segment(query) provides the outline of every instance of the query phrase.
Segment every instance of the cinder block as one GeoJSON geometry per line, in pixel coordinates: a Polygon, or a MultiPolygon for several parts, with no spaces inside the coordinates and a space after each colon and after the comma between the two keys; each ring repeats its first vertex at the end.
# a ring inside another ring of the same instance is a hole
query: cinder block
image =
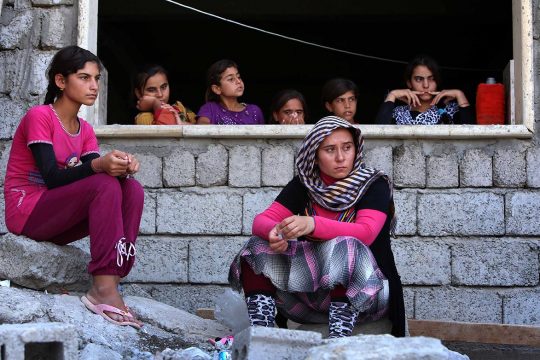
{"type": "Polygon", "coordinates": [[[396,235],[415,235],[417,230],[417,194],[414,192],[403,190],[393,192],[397,220],[396,231],[396,235]]]}
{"type": "Polygon", "coordinates": [[[506,232],[510,235],[540,235],[540,223],[539,219],[540,213],[540,192],[531,192],[521,191],[506,194],[506,232]]]}
{"type": "MultiPolygon", "coordinates": [[[[34,13],[31,9],[25,10],[13,10],[7,7],[3,6],[2,13],[2,19],[9,19],[7,23],[0,27],[0,49],[6,50],[19,49],[27,47],[29,37],[33,35],[31,30],[34,25],[34,13]]],[[[31,40],[31,45],[33,46],[37,45],[37,42],[31,40]]],[[[39,23],[38,19],[35,21],[39,23]]]]}
{"type": "Polygon", "coordinates": [[[170,192],[157,194],[157,233],[164,233],[189,234],[224,234],[222,235],[240,234],[242,229],[242,196],[231,191],[225,191],[219,192],[215,191],[193,190],[188,191],[170,192]]]}
{"type": "Polygon", "coordinates": [[[208,285],[188,285],[166,284],[126,284],[123,288],[123,294],[147,297],[151,298],[177,308],[182,309],[191,313],[195,313],[196,309],[203,308],[214,308],[223,293],[230,286],[208,285]]]}
{"type": "Polygon", "coordinates": [[[450,188],[459,186],[459,173],[457,156],[454,154],[444,154],[437,156],[429,156],[427,159],[427,187],[436,188],[450,188]]]}
{"type": "Polygon", "coordinates": [[[33,51],[29,66],[24,70],[28,72],[28,83],[27,88],[22,87],[21,92],[35,96],[41,94],[45,95],[48,84],[48,81],[45,74],[48,67],[56,51],[33,51]]]}
{"type": "Polygon", "coordinates": [[[176,150],[170,155],[164,158],[163,173],[164,187],[195,186],[195,159],[193,154],[187,151],[176,150]]]}
{"type": "Polygon", "coordinates": [[[416,289],[415,300],[415,318],[422,320],[437,320],[488,323],[502,323],[502,300],[496,291],[492,291],[479,289],[472,289],[440,287],[430,289],[426,288],[416,289]]]}
{"type": "Polygon", "coordinates": [[[414,319],[415,317],[415,292],[413,288],[404,286],[403,289],[404,302],[405,310],[405,314],[407,319],[414,319]]]}
{"type": "Polygon", "coordinates": [[[487,192],[482,193],[466,192],[459,193],[430,193],[418,195],[418,231],[420,235],[425,236],[470,235],[504,235],[504,200],[502,195],[495,194],[487,192]]]}
{"type": "Polygon", "coordinates": [[[261,152],[259,147],[255,146],[237,146],[230,150],[229,171],[229,185],[232,187],[261,187],[261,152]]]}
{"type": "Polygon", "coordinates": [[[0,187],[0,234],[3,234],[8,232],[7,227],[5,223],[5,208],[4,189],[0,187]]]}
{"type": "Polygon", "coordinates": [[[144,205],[139,232],[141,234],[154,234],[156,231],[156,216],[157,211],[156,198],[156,194],[146,190],[144,194],[144,205]]]}
{"type": "Polygon", "coordinates": [[[190,240],[189,247],[189,283],[220,284],[228,284],[227,279],[231,262],[246,241],[246,237],[217,237],[213,238],[195,238],[190,240]]]}
{"type": "Polygon", "coordinates": [[[540,148],[528,148],[526,159],[527,163],[527,185],[532,188],[540,188],[540,148]]]}
{"type": "Polygon", "coordinates": [[[0,51],[0,68],[4,70],[0,72],[0,94],[5,94],[9,93],[11,89],[10,88],[7,84],[8,82],[8,67],[10,67],[9,63],[8,62],[8,54],[12,52],[4,51],[0,51]]]}
{"type": "Polygon", "coordinates": [[[140,168],[138,172],[135,177],[144,187],[149,188],[158,188],[163,187],[162,176],[162,158],[152,154],[148,152],[144,153],[137,153],[133,155],[138,159],[140,164],[140,168]]]}
{"type": "Polygon", "coordinates": [[[527,165],[524,152],[512,149],[497,149],[494,155],[493,161],[494,185],[501,187],[524,187],[527,181],[527,165]]]}
{"type": "Polygon", "coordinates": [[[296,359],[304,359],[308,353],[309,349],[313,346],[319,345],[322,341],[321,334],[317,332],[260,327],[250,327],[234,335],[235,337],[233,347],[233,358],[237,360],[253,360],[296,359]]]}
{"type": "Polygon", "coordinates": [[[0,114],[2,114],[2,121],[0,121],[0,139],[11,139],[21,119],[29,107],[27,101],[17,100],[12,99],[0,95],[0,114]]]}
{"type": "Polygon", "coordinates": [[[204,187],[224,185],[227,185],[228,165],[228,154],[226,148],[220,144],[210,144],[206,152],[198,156],[196,164],[196,176],[197,184],[204,187]]]}
{"type": "Polygon", "coordinates": [[[492,157],[485,153],[480,149],[472,149],[465,151],[460,164],[460,187],[491,187],[493,183],[493,168],[492,157]]]}
{"type": "Polygon", "coordinates": [[[529,325],[540,326],[540,291],[536,290],[517,290],[508,295],[504,294],[504,324],[510,324],[529,325]]]}
{"type": "Polygon", "coordinates": [[[58,323],[31,323],[27,324],[10,324],[0,325],[0,344],[2,344],[2,359],[9,360],[40,359],[76,360],[78,357],[78,336],[76,327],[70,324],[58,323]]]}
{"type": "Polygon", "coordinates": [[[288,146],[276,146],[268,148],[262,150],[262,186],[284,186],[294,177],[294,152],[292,148],[288,146]]]}
{"type": "Polygon", "coordinates": [[[242,218],[243,226],[243,234],[250,235],[252,234],[252,226],[255,216],[262,212],[269,207],[278,195],[281,190],[257,190],[255,191],[244,194],[243,199],[243,220],[242,218]]]}
{"type": "Polygon", "coordinates": [[[394,149],[394,155],[393,159],[394,169],[393,179],[396,187],[418,187],[422,188],[426,186],[426,164],[425,157],[421,148],[418,144],[407,144],[394,149]]]}
{"type": "Polygon", "coordinates": [[[392,247],[395,257],[397,267],[403,284],[408,285],[446,285],[450,284],[451,272],[451,266],[450,262],[451,256],[449,245],[429,239],[416,239],[396,240],[392,241],[392,247]]]}
{"type": "Polygon", "coordinates": [[[12,141],[0,141],[0,167],[3,171],[1,176],[0,177],[0,186],[4,186],[5,174],[6,170],[11,148],[12,141]]]}
{"type": "Polygon", "coordinates": [[[452,285],[509,286],[534,286],[539,284],[539,255],[537,246],[524,241],[512,240],[499,240],[487,241],[483,239],[469,240],[452,245],[452,285]]]}
{"type": "Polygon", "coordinates": [[[392,154],[393,150],[391,146],[377,146],[377,147],[365,149],[364,154],[364,160],[367,167],[376,169],[381,170],[386,174],[387,174],[391,180],[393,177],[393,156],[392,154]]]}
{"type": "Polygon", "coordinates": [[[64,7],[59,7],[43,10],[44,15],[41,33],[41,45],[47,48],[61,48],[76,42],[77,18],[76,8],[72,6],[62,6],[64,7]]]}
{"type": "Polygon", "coordinates": [[[127,282],[160,283],[184,283],[188,281],[188,240],[168,237],[139,237],[136,244],[137,252],[136,260],[133,269],[123,281],[127,282]]]}

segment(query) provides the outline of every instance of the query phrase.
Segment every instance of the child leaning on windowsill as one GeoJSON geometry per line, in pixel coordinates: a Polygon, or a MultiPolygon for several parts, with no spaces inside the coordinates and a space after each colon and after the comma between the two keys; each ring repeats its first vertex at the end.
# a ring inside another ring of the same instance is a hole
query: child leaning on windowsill
{"type": "Polygon", "coordinates": [[[139,72],[136,77],[134,90],[134,94],[137,100],[136,107],[140,112],[135,116],[135,124],[140,125],[187,125],[196,123],[196,115],[179,101],[177,101],[173,104],[168,104],[170,94],[170,90],[167,73],[165,69],[158,65],[152,65],[146,67],[143,71],[139,72]]]}

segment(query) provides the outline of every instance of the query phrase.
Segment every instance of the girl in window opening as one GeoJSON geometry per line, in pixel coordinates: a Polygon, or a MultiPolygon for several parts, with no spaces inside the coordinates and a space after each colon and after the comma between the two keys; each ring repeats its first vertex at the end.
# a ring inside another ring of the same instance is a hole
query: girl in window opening
{"type": "Polygon", "coordinates": [[[351,124],[355,124],[356,122],[354,118],[357,110],[357,99],[359,92],[355,83],[351,80],[340,78],[334,78],[325,83],[322,89],[322,101],[327,111],[334,115],[342,118],[346,120],[351,124]]]}
{"type": "Polygon", "coordinates": [[[197,124],[204,124],[235,125],[250,124],[264,124],[264,118],[261,110],[257,105],[241,103],[237,100],[244,94],[244,84],[240,76],[236,63],[231,60],[225,59],[218,61],[211,65],[207,72],[207,88],[205,97],[206,103],[199,109],[197,124]]]}
{"type": "Polygon", "coordinates": [[[143,208],[144,195],[142,186],[130,176],[139,171],[139,163],[134,156],[126,152],[114,150],[100,157],[98,144],[92,126],[76,116],[82,104],[89,106],[95,103],[98,93],[101,63],[97,56],[77,46],[69,46],[62,49],[54,56],[47,72],[48,86],[44,104],[31,108],[22,119],[14,135],[7,167],[4,190],[6,224],[10,232],[24,235],[37,241],[48,241],[60,245],[65,245],[89,235],[91,259],[88,269],[93,279],[92,287],[81,299],[88,309],[117,325],[128,325],[139,328],[143,324],[135,318],[123,301],[118,289],[119,280],[128,274],[134,262],[136,252],[135,245],[143,208]]]}
{"type": "Polygon", "coordinates": [[[134,94],[137,100],[136,107],[140,112],[135,118],[136,125],[187,125],[196,123],[196,117],[194,113],[183,105],[180,101],[176,101],[173,105],[169,105],[170,89],[168,79],[168,75],[165,69],[159,65],[148,65],[142,71],[137,74],[135,79],[134,94]]]}
{"type": "Polygon", "coordinates": [[[377,124],[420,125],[451,124],[474,124],[475,122],[471,107],[462,90],[454,89],[436,90],[441,83],[441,79],[438,65],[431,57],[424,55],[418,55],[407,65],[404,76],[407,89],[396,89],[389,92],[377,115],[376,122],[377,124]],[[406,104],[402,105],[396,104],[396,100],[406,104]]]}
{"type": "Polygon", "coordinates": [[[253,235],[244,245],[231,264],[228,281],[234,289],[244,291],[251,325],[274,327],[276,305],[280,315],[299,323],[329,323],[329,337],[341,337],[350,335],[355,324],[378,319],[386,315],[393,324],[392,335],[405,336],[405,318],[402,288],[390,244],[390,233],[394,226],[394,209],[391,184],[387,176],[379,170],[367,168],[363,162],[363,140],[360,130],[341,118],[330,116],[318,121],[302,142],[296,163],[298,174],[288,183],[268,209],[255,217],[252,229],[253,235]]]}
{"type": "Polygon", "coordinates": [[[276,124],[290,125],[291,124],[305,124],[307,117],[307,106],[303,95],[298,91],[291,89],[286,89],[277,93],[274,98],[271,105],[271,123],[276,124]]]}

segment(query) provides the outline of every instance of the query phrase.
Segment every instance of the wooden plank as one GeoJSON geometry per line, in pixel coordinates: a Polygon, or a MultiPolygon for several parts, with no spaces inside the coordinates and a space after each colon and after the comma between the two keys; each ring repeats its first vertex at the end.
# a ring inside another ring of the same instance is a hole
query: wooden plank
{"type": "Polygon", "coordinates": [[[493,324],[475,323],[455,322],[424,320],[413,320],[408,320],[409,331],[411,336],[428,336],[437,338],[444,341],[467,342],[494,344],[537,346],[540,347],[540,326],[511,325],[507,324],[493,324]]]}

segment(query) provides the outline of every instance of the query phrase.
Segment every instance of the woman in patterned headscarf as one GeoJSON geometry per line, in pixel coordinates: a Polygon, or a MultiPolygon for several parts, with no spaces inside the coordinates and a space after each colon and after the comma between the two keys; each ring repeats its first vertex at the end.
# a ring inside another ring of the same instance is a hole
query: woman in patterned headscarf
{"type": "Polygon", "coordinates": [[[390,245],[390,233],[394,225],[394,211],[391,185],[386,175],[378,170],[367,168],[363,162],[363,140],[360,130],[341,118],[331,116],[320,119],[303,141],[296,163],[298,175],[288,183],[268,209],[256,216],[253,225],[253,236],[249,239],[231,264],[228,282],[237,290],[244,289],[251,325],[274,326],[276,304],[280,315],[300,323],[329,323],[329,337],[350,336],[355,324],[387,317],[393,322],[392,335],[405,336],[405,321],[402,289],[390,245]]]}
{"type": "Polygon", "coordinates": [[[456,124],[475,124],[473,110],[462,90],[456,89],[440,89],[442,84],[438,66],[434,59],[426,55],[419,55],[409,62],[405,71],[404,78],[407,88],[403,89],[395,89],[389,92],[376,117],[376,124],[419,125],[456,124]]]}

